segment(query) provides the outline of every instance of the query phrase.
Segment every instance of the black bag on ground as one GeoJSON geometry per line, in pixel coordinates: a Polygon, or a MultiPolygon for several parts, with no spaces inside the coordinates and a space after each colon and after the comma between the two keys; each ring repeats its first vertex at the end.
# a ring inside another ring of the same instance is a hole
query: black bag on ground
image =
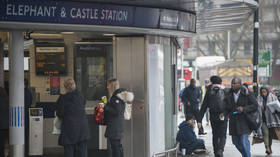
{"type": "Polygon", "coordinates": [[[262,118],[261,109],[259,106],[258,109],[255,111],[249,113],[245,113],[245,116],[249,126],[252,131],[254,130],[256,131],[260,128],[262,123],[262,118]]]}

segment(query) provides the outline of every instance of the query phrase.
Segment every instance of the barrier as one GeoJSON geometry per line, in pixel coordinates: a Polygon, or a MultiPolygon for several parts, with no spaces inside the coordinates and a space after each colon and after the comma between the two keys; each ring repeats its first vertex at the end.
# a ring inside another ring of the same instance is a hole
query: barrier
{"type": "Polygon", "coordinates": [[[153,154],[153,156],[151,157],[166,157],[167,154],[167,157],[170,157],[170,153],[175,152],[175,157],[177,157],[177,155],[179,147],[179,143],[177,143],[176,147],[165,151],[153,154]]]}

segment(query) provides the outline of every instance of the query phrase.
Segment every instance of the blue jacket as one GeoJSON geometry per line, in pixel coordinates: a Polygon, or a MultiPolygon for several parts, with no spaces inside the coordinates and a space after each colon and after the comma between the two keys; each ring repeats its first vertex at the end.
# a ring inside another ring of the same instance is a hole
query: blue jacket
{"type": "Polygon", "coordinates": [[[197,143],[198,140],[196,136],[193,128],[188,124],[186,123],[188,122],[184,121],[179,125],[179,130],[177,134],[176,140],[181,144],[179,146],[181,151],[182,148],[185,148],[186,150],[186,154],[191,154],[193,150],[192,148],[195,143],[197,143]]]}
{"type": "Polygon", "coordinates": [[[201,91],[198,87],[194,87],[190,85],[184,90],[182,97],[182,100],[185,105],[186,105],[187,102],[190,102],[192,108],[198,110],[198,106],[199,102],[198,103],[197,99],[201,100],[201,91]]]}

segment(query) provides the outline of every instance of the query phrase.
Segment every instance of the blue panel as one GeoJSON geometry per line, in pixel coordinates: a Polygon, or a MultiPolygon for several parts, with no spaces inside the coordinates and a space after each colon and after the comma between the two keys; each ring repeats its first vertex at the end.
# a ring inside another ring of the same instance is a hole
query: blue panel
{"type": "Polygon", "coordinates": [[[155,28],[158,28],[159,23],[160,9],[149,8],[137,7],[135,10],[135,19],[138,19],[134,21],[134,26],[137,27],[155,28]]]}

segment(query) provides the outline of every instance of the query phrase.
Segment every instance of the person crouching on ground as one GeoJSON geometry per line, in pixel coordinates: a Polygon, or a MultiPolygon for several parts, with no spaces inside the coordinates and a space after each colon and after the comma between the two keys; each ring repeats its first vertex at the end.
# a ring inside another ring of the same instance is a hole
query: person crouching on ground
{"type": "Polygon", "coordinates": [[[186,120],[182,122],[179,126],[179,131],[178,131],[176,139],[179,143],[179,148],[182,152],[182,148],[186,150],[186,154],[189,155],[196,151],[194,150],[199,150],[199,149],[206,153],[207,151],[205,147],[205,143],[203,139],[198,139],[195,134],[194,130],[195,124],[195,120],[193,116],[194,115],[187,115],[186,118],[186,120]]]}

